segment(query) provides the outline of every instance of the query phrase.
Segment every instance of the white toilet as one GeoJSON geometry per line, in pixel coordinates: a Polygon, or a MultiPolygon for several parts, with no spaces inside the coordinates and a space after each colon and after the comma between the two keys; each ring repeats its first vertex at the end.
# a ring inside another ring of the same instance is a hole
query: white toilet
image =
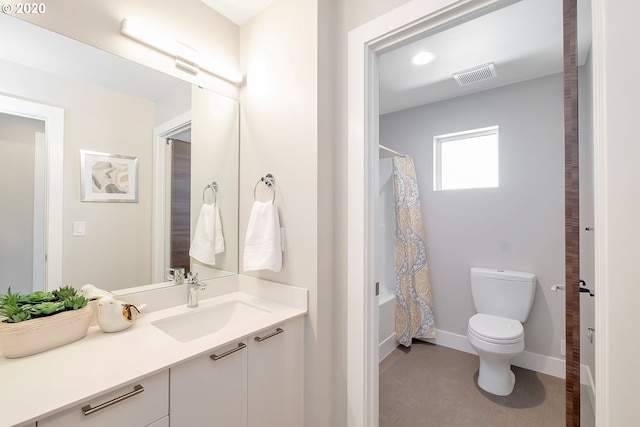
{"type": "Polygon", "coordinates": [[[468,324],[468,338],[471,345],[479,355],[480,361],[478,384],[483,390],[495,395],[505,396],[512,393],[515,382],[515,376],[511,370],[511,359],[524,350],[524,332],[522,324],[528,317],[534,299],[536,276],[530,273],[484,268],[471,268],[471,285],[472,295],[477,314],[471,317],[468,324]]]}

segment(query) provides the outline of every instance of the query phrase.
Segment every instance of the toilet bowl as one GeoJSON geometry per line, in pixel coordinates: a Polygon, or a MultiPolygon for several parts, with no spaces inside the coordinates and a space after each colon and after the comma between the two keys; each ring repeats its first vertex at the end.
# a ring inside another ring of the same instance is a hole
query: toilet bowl
{"type": "Polygon", "coordinates": [[[480,363],[478,378],[478,385],[484,390],[495,395],[504,396],[511,394],[515,384],[515,376],[511,370],[511,362],[513,358],[524,350],[524,331],[521,323],[515,320],[486,314],[476,314],[469,321],[467,336],[471,345],[479,355],[480,363]]]}
{"type": "Polygon", "coordinates": [[[479,356],[480,362],[478,377],[478,386],[492,394],[503,396],[511,394],[515,384],[515,376],[511,369],[511,362],[514,357],[524,351],[524,329],[522,323],[527,320],[534,299],[536,278],[534,274],[497,269],[471,268],[471,285],[473,301],[478,314],[473,315],[469,320],[467,335],[469,342],[479,356]]]}

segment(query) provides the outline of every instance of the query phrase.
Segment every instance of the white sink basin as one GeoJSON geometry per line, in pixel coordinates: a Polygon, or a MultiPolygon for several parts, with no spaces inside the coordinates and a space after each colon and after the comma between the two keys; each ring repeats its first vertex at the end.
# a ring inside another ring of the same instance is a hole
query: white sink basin
{"type": "Polygon", "coordinates": [[[238,301],[231,301],[211,306],[194,308],[189,312],[158,320],[151,322],[151,324],[177,340],[181,342],[187,342],[219,331],[227,326],[251,316],[261,316],[271,312],[270,311],[238,301]]]}

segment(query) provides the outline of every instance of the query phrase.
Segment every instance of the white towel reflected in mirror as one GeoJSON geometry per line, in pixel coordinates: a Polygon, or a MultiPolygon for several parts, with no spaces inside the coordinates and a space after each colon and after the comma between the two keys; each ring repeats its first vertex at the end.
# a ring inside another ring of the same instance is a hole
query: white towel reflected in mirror
{"type": "Polygon", "coordinates": [[[215,265],[215,255],[219,254],[225,251],[223,231],[218,207],[214,204],[204,204],[201,208],[189,254],[193,258],[202,263],[208,265],[215,265]]]}

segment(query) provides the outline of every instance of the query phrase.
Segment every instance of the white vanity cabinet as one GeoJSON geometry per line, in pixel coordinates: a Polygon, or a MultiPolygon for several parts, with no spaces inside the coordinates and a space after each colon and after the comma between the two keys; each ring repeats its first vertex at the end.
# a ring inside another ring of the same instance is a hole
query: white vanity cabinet
{"type": "Polygon", "coordinates": [[[176,366],[170,369],[170,426],[175,427],[247,427],[247,340],[239,340],[229,345],[217,348],[204,355],[176,366]]]}
{"type": "Polygon", "coordinates": [[[303,359],[302,318],[297,318],[274,327],[263,330],[249,337],[248,366],[248,427],[295,427],[303,425],[303,359]]]}
{"type": "Polygon", "coordinates": [[[161,372],[129,384],[125,386],[43,419],[37,422],[37,427],[67,427],[71,426],[98,427],[128,426],[133,427],[147,427],[167,417],[169,413],[169,380],[168,369],[161,372]]]}
{"type": "Polygon", "coordinates": [[[242,340],[213,350],[205,355],[170,368],[170,427],[297,427],[303,425],[303,363],[302,318],[296,318],[271,328],[264,329],[242,340]]]}

